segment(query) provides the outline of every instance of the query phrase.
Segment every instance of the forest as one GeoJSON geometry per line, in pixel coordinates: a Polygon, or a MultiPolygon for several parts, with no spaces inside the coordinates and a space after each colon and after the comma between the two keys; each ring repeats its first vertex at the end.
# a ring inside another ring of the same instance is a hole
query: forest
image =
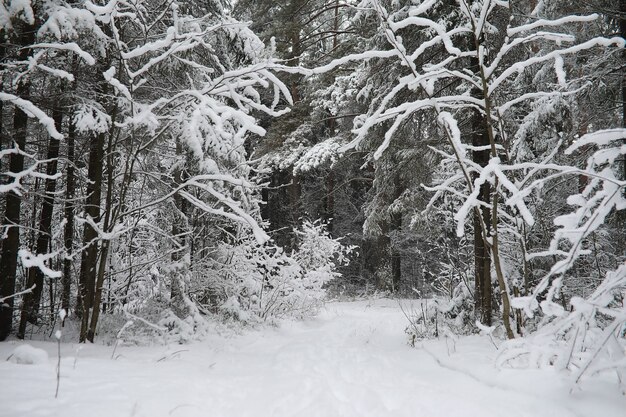
{"type": "Polygon", "coordinates": [[[305,319],[318,313],[326,301],[377,298],[429,300],[418,307],[403,308],[406,341],[414,347],[424,340],[482,333],[503,342],[498,359],[503,364],[527,358],[524,366],[549,366],[570,372],[575,380],[611,369],[625,388],[626,364],[626,0],[1,0],[0,11],[0,340],[51,340],[54,331],[67,342],[135,343],[162,340],[185,343],[210,336],[215,322],[252,328],[286,319],[305,319]]]}

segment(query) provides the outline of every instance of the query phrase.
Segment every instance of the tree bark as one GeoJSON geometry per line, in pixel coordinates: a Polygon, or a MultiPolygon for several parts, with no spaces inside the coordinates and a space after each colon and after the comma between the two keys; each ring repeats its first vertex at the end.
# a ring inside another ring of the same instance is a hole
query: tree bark
{"type": "MultiPolygon", "coordinates": [[[[182,258],[182,249],[187,245],[186,237],[183,235],[186,230],[186,219],[187,205],[185,200],[178,192],[174,196],[174,204],[177,210],[176,217],[173,222],[172,227],[172,234],[176,242],[178,242],[178,246],[172,253],[171,258],[172,262],[179,262],[182,258]]],[[[172,302],[177,304],[183,297],[181,286],[179,280],[178,271],[175,271],[172,277],[170,298],[172,302]]],[[[174,186],[176,187],[184,182],[186,175],[183,169],[179,167],[174,171],[174,186]]],[[[182,145],[178,139],[176,142],[176,154],[183,158],[183,150],[182,145]]]]}
{"type": "MultiPolygon", "coordinates": [[[[474,293],[475,303],[475,310],[482,323],[487,326],[492,326],[492,298],[491,273],[491,257],[485,234],[489,232],[489,226],[491,222],[491,210],[486,206],[482,206],[474,211],[473,217],[474,241],[474,263],[475,289],[474,293]]],[[[485,167],[490,160],[489,139],[485,126],[485,116],[478,110],[474,110],[471,118],[472,134],[471,141],[473,146],[481,146],[485,149],[472,151],[472,161],[481,167],[485,167]]],[[[489,205],[491,196],[491,187],[489,183],[483,183],[480,188],[478,198],[479,202],[489,205]]],[[[478,60],[472,57],[472,70],[478,73],[478,60]]],[[[479,97],[480,91],[475,89],[471,92],[474,96],[479,97]]],[[[478,173],[473,173],[472,180],[478,178],[478,173]]]]}
{"type": "MultiPolygon", "coordinates": [[[[9,297],[0,306],[0,341],[5,340],[11,332],[12,326],[14,300],[12,296],[15,292],[17,261],[17,256],[20,243],[20,224],[21,196],[12,191],[6,194],[5,207],[5,216],[2,228],[8,228],[6,238],[3,243],[0,258],[0,298],[9,297]]],[[[19,108],[15,106],[13,124],[14,142],[21,151],[25,150],[26,144],[28,115],[19,108]]],[[[34,44],[36,27],[24,24],[18,38],[18,44],[24,46],[34,44]]],[[[11,154],[9,162],[9,171],[15,173],[21,172],[24,167],[24,156],[20,154],[11,154]]],[[[28,99],[30,92],[30,80],[26,77],[22,77],[18,83],[16,94],[19,98],[28,99]]],[[[20,61],[26,61],[31,53],[31,48],[22,48],[17,56],[20,61]]]]}
{"type": "MultiPolygon", "coordinates": [[[[102,295],[110,244],[109,240],[103,240],[100,250],[98,270],[96,276],[95,288],[91,320],[89,324],[86,339],[91,342],[94,341],[96,330],[101,308],[102,295]]],[[[114,146],[113,141],[113,135],[109,135],[107,150],[107,189],[105,203],[105,218],[103,224],[103,229],[107,232],[111,232],[113,228],[112,226],[117,215],[117,211],[124,202],[124,196],[125,192],[123,189],[119,198],[118,205],[114,211],[113,206],[114,172],[113,151],[114,146]]],[[[124,177],[125,180],[131,173],[127,171],[124,177]]]]}
{"type": "MultiPolygon", "coordinates": [[[[401,270],[402,261],[397,235],[400,231],[402,226],[402,212],[392,212],[390,215],[390,228],[389,232],[390,242],[390,257],[392,280],[392,291],[396,293],[399,291],[402,279],[402,268],[401,270]],[[395,234],[396,236],[395,243],[393,238],[395,234]]],[[[403,190],[400,176],[398,172],[395,171],[393,181],[393,203],[402,195],[403,190]]]]}
{"type": "MultiPolygon", "coordinates": [[[[8,136],[4,132],[4,109],[5,111],[4,101],[0,101],[0,151],[9,147],[9,143],[8,136]]],[[[4,65],[6,54],[6,43],[2,42],[0,45],[0,70],[4,65]]],[[[2,29],[0,29],[0,39],[5,39],[6,32],[2,29]]],[[[0,81],[0,90],[4,91],[4,83],[5,81],[3,77],[0,81]]],[[[4,172],[2,159],[0,157],[0,172],[4,172]]]]}
{"type": "Polygon", "coordinates": [[[64,232],[64,245],[66,256],[63,261],[63,268],[61,308],[68,312],[70,311],[71,283],[72,281],[71,267],[72,269],[72,260],[67,257],[73,250],[74,235],[75,189],[75,170],[74,166],[75,158],[75,139],[76,135],[74,122],[70,121],[68,129],[67,142],[67,162],[65,204],[64,212],[66,221],[64,232]]]}
{"type": "MultiPolygon", "coordinates": [[[[27,289],[35,285],[34,290],[30,293],[25,294],[22,309],[18,333],[19,339],[24,337],[27,322],[36,324],[40,306],[44,280],[44,275],[40,268],[36,267],[32,267],[28,269],[28,274],[27,289]]],[[[39,228],[36,246],[36,255],[47,253],[51,242],[51,228],[55,198],[54,197],[56,189],[56,179],[47,178],[45,182],[45,190],[40,217],[39,228]]],[[[60,141],[50,136],[46,160],[48,160],[46,171],[47,176],[52,176],[56,174],[57,170],[60,141]]],[[[53,110],[53,117],[57,131],[61,132],[62,126],[63,114],[58,103],[53,110]]]]}
{"type": "Polygon", "coordinates": [[[326,192],[324,200],[324,205],[325,217],[327,222],[328,230],[332,236],[333,232],[334,215],[335,207],[335,176],[334,172],[331,167],[328,174],[325,179],[325,184],[326,192]]]}
{"type": "MultiPolygon", "coordinates": [[[[298,227],[302,214],[301,205],[302,187],[299,175],[295,174],[293,167],[289,170],[290,182],[287,189],[289,202],[289,215],[292,221],[288,226],[294,227],[298,227]]],[[[294,249],[297,245],[297,239],[293,233],[289,233],[292,237],[290,244],[290,249],[294,249]]]]}
{"type": "MultiPolygon", "coordinates": [[[[626,128],[626,70],[623,64],[622,69],[622,84],[621,88],[622,108],[622,126],[626,128]]],[[[621,37],[626,39],[626,0],[620,0],[620,33],[621,37]]],[[[622,174],[622,179],[626,179],[626,156],[623,157],[622,174]]],[[[622,51],[623,63],[626,62],[626,51],[622,51]]],[[[624,191],[624,195],[626,195],[626,188],[624,191]]],[[[623,141],[626,143],[626,140],[623,141]]]]}
{"type": "MultiPolygon", "coordinates": [[[[83,246],[86,248],[82,251],[79,284],[79,291],[77,301],[77,311],[82,316],[80,342],[86,341],[90,313],[94,299],[97,261],[98,257],[98,232],[90,225],[85,222],[83,233],[83,246]]],[[[101,198],[103,166],[103,149],[105,134],[99,132],[91,143],[89,158],[87,197],[85,207],[85,214],[95,222],[99,222],[101,212],[100,208],[101,198]]]]}
{"type": "MultiPolygon", "coordinates": [[[[499,222],[498,208],[499,196],[498,192],[499,184],[497,176],[494,181],[492,194],[487,201],[491,201],[491,230],[490,232],[488,226],[488,221],[481,225],[481,229],[484,239],[484,246],[490,250],[499,289],[502,303],[502,316],[503,324],[509,339],[515,338],[510,322],[510,314],[511,310],[510,299],[506,280],[501,263],[501,258],[499,248],[499,232],[498,228],[499,222]]],[[[492,106],[486,74],[483,67],[479,65],[478,58],[472,58],[472,63],[478,70],[474,73],[480,77],[481,87],[481,98],[484,102],[484,109],[483,124],[490,150],[489,157],[494,158],[498,157],[494,127],[495,122],[492,118],[492,106]]],[[[479,51],[481,40],[473,36],[474,46],[474,50],[479,51]]],[[[492,293],[490,279],[489,281],[489,294],[492,293]]],[[[491,318],[491,309],[490,307],[489,318],[491,318]]],[[[490,324],[490,320],[485,321],[490,324]]],[[[485,297],[482,301],[486,301],[485,297]]]]}

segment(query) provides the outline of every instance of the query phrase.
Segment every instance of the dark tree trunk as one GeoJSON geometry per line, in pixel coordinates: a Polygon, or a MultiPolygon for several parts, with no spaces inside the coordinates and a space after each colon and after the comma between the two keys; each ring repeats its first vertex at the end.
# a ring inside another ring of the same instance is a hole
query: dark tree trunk
{"type": "MultiPolygon", "coordinates": [[[[289,229],[299,226],[303,211],[301,208],[302,187],[299,176],[294,174],[293,168],[289,171],[291,180],[288,187],[289,209],[289,217],[292,223],[288,224],[289,229]]],[[[294,249],[297,245],[295,234],[291,233],[291,229],[287,231],[294,238],[290,243],[289,249],[294,249]]]]}
{"type": "MultiPolygon", "coordinates": [[[[9,297],[0,306],[0,341],[5,340],[11,332],[12,326],[14,300],[12,296],[15,292],[17,261],[17,255],[20,243],[20,221],[21,197],[12,191],[6,194],[5,207],[5,216],[2,228],[8,228],[6,238],[3,243],[0,258],[0,298],[9,297]]],[[[28,115],[16,106],[14,112],[13,127],[14,141],[21,151],[25,150],[26,144],[28,115]]],[[[35,27],[30,25],[24,25],[18,39],[19,44],[24,46],[33,44],[35,39],[35,27]]],[[[24,156],[20,154],[11,154],[9,162],[9,171],[14,173],[21,172],[24,167],[24,156]]],[[[30,91],[30,83],[27,77],[23,77],[17,85],[17,96],[28,100],[30,91]]],[[[19,61],[26,61],[31,52],[30,48],[23,48],[19,53],[19,61]]]]}
{"type": "MultiPolygon", "coordinates": [[[[109,240],[103,240],[101,247],[94,296],[93,307],[87,335],[87,340],[93,342],[95,337],[96,329],[100,314],[103,289],[110,244],[109,240]]],[[[111,232],[113,224],[117,215],[117,211],[124,200],[124,189],[118,199],[118,205],[114,211],[113,208],[114,172],[113,151],[113,135],[109,135],[107,150],[107,189],[105,203],[105,217],[103,225],[103,229],[107,232],[111,232]]],[[[126,185],[126,179],[132,174],[127,171],[124,177],[124,185],[126,185]]]]}
{"type": "Polygon", "coordinates": [[[269,221],[269,226],[274,242],[287,250],[294,249],[295,238],[291,230],[298,225],[302,213],[301,200],[301,186],[299,177],[293,174],[292,169],[280,170],[276,169],[271,174],[269,187],[262,191],[262,196],[265,202],[261,209],[261,215],[263,219],[269,221]]]}
{"type": "MultiPolygon", "coordinates": [[[[401,254],[398,246],[397,239],[395,243],[392,242],[390,247],[391,257],[392,291],[397,293],[400,289],[402,281],[402,268],[401,270],[402,261],[401,254]]],[[[391,231],[396,232],[400,232],[401,227],[402,223],[402,213],[392,213],[391,218],[391,231]]]]}
{"type": "MultiPolygon", "coordinates": [[[[81,315],[82,321],[81,327],[80,342],[84,342],[86,339],[91,308],[93,307],[98,254],[98,232],[90,225],[85,222],[83,233],[83,245],[84,249],[82,253],[79,282],[79,290],[77,302],[77,312],[81,315]]],[[[97,223],[100,219],[101,209],[100,210],[102,184],[104,133],[99,133],[91,142],[89,157],[88,180],[86,195],[85,214],[97,223]]]]}
{"type": "MultiPolygon", "coordinates": [[[[475,303],[476,313],[480,312],[480,321],[489,327],[492,323],[492,298],[491,273],[491,262],[490,249],[487,244],[487,238],[485,234],[489,232],[489,227],[491,220],[491,210],[487,207],[481,207],[474,210],[473,218],[474,240],[475,291],[475,303]]],[[[472,145],[484,147],[486,149],[472,152],[472,161],[484,168],[488,163],[490,158],[489,141],[488,135],[485,129],[485,117],[476,109],[472,117],[472,145]]],[[[489,183],[485,183],[480,187],[478,199],[481,203],[490,204],[491,187],[489,183]]],[[[472,180],[476,180],[477,174],[474,174],[472,180]]]]}
{"type": "MultiPolygon", "coordinates": [[[[179,262],[182,258],[183,249],[187,243],[187,238],[183,235],[187,228],[186,220],[187,210],[186,200],[177,192],[174,196],[174,203],[177,213],[172,225],[172,233],[174,240],[178,243],[178,247],[172,252],[171,258],[172,262],[179,262]]],[[[176,270],[172,276],[171,289],[171,299],[174,304],[178,304],[182,299],[183,295],[179,280],[178,272],[176,270]]],[[[186,178],[186,172],[179,166],[174,173],[174,187],[178,186],[184,182],[186,178]]],[[[176,141],[176,154],[182,158],[183,153],[183,147],[179,140],[176,141]]]]}
{"type": "MultiPolygon", "coordinates": [[[[402,213],[398,211],[392,211],[390,214],[390,231],[389,231],[391,243],[390,247],[392,283],[392,290],[397,293],[400,289],[402,277],[400,243],[397,236],[400,234],[402,226],[402,213]],[[395,242],[392,241],[395,234],[395,242]]],[[[393,180],[393,199],[392,204],[399,199],[403,192],[403,186],[400,173],[396,170],[393,180]]],[[[396,159],[394,158],[393,163],[396,164],[396,159]]]]}
{"type": "Polygon", "coordinates": [[[385,221],[380,225],[381,229],[381,235],[376,238],[374,252],[375,250],[375,255],[373,265],[373,272],[377,278],[376,283],[377,288],[382,291],[386,291],[389,290],[389,285],[387,273],[388,273],[391,259],[391,240],[388,232],[389,230],[388,222],[385,221]]]}
{"type": "MultiPolygon", "coordinates": [[[[75,171],[74,167],[75,155],[75,138],[76,136],[74,122],[70,121],[68,129],[67,142],[67,162],[65,204],[65,216],[66,222],[64,232],[64,243],[65,251],[67,255],[71,254],[73,250],[74,233],[75,191],[75,171]]],[[[71,288],[72,276],[71,270],[72,264],[72,260],[67,257],[63,261],[63,275],[62,282],[63,284],[61,302],[61,308],[69,313],[70,307],[71,288]]]]}
{"type": "MultiPolygon", "coordinates": [[[[624,58],[622,61],[622,89],[621,93],[622,103],[622,113],[623,121],[622,125],[626,128],[626,70],[624,62],[626,62],[626,51],[622,51],[622,55],[624,58]]],[[[620,0],[620,33],[621,37],[626,39],[626,0],[620,0]]],[[[622,175],[622,179],[626,179],[626,156],[624,156],[622,169],[623,169],[622,175]]],[[[626,188],[624,192],[626,196],[626,188]]],[[[626,140],[623,141],[626,143],[626,140]]]]}
{"type": "Polygon", "coordinates": [[[326,193],[324,200],[324,213],[328,226],[328,230],[332,235],[333,231],[334,215],[335,207],[335,200],[334,196],[335,190],[335,176],[334,172],[331,168],[328,174],[325,179],[325,183],[326,193]]]}
{"type": "MultiPolygon", "coordinates": [[[[28,276],[27,287],[29,288],[35,285],[33,292],[25,295],[24,298],[18,333],[18,337],[23,338],[24,336],[27,322],[35,324],[39,312],[44,281],[44,273],[37,267],[33,267],[28,269],[28,276]]],[[[56,179],[47,178],[45,182],[45,190],[40,217],[39,228],[36,245],[36,254],[44,254],[48,252],[51,240],[51,227],[53,214],[56,186],[56,179]]],[[[51,177],[57,173],[58,160],[60,140],[50,137],[47,154],[47,162],[46,174],[51,177]]],[[[53,117],[57,131],[61,131],[62,127],[63,113],[57,104],[53,111],[53,117]]]]}
{"type": "MultiPolygon", "coordinates": [[[[5,109],[4,102],[0,100],[0,151],[9,147],[9,139],[7,135],[5,135],[4,128],[4,111],[5,109]]],[[[0,69],[4,66],[4,62],[6,57],[6,42],[0,42],[0,69]]],[[[4,91],[4,83],[5,81],[3,77],[0,81],[0,90],[4,91]]],[[[5,39],[5,31],[0,28],[0,39],[5,39]]],[[[4,172],[2,159],[0,157],[0,172],[4,172]]]]}

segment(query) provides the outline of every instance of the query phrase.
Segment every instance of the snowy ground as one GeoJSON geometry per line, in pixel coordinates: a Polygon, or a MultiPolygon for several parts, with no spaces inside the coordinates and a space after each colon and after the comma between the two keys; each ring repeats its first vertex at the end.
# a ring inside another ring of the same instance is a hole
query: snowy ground
{"type": "Polygon", "coordinates": [[[50,357],[42,363],[27,365],[4,360],[23,342],[0,342],[0,416],[116,417],[120,416],[277,417],[297,416],[414,417],[625,417],[626,401],[615,381],[596,379],[571,392],[565,376],[546,370],[496,370],[492,364],[497,350],[486,337],[468,337],[457,341],[455,349],[444,341],[430,341],[420,348],[407,347],[403,331],[406,321],[396,302],[387,299],[347,303],[330,303],[319,317],[302,323],[286,323],[278,329],[266,329],[232,337],[215,336],[196,344],[147,347],[119,347],[111,360],[112,347],[96,345],[63,345],[59,399],[54,399],[56,379],[56,344],[41,342],[28,342],[32,346],[45,349],[50,357]]]}

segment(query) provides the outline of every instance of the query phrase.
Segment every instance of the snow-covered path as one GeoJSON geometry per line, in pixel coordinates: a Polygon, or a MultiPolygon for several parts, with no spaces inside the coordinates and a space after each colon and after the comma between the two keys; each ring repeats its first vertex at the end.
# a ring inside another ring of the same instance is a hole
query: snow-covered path
{"type": "Polygon", "coordinates": [[[111,360],[112,347],[92,345],[83,347],[75,361],[77,345],[63,345],[59,399],[54,399],[56,379],[56,346],[51,343],[30,343],[49,352],[49,362],[35,365],[20,365],[4,361],[19,342],[0,343],[1,364],[0,416],[108,416],[284,417],[288,416],[421,417],[625,417],[626,400],[614,382],[598,380],[571,394],[563,376],[549,371],[498,371],[492,366],[496,351],[489,341],[480,337],[463,338],[453,347],[444,341],[427,342],[421,350],[406,346],[403,331],[406,321],[396,302],[388,300],[348,303],[330,303],[319,317],[302,323],[285,323],[280,329],[265,329],[230,338],[216,336],[197,344],[142,348],[118,347],[115,360],[111,360]]]}

